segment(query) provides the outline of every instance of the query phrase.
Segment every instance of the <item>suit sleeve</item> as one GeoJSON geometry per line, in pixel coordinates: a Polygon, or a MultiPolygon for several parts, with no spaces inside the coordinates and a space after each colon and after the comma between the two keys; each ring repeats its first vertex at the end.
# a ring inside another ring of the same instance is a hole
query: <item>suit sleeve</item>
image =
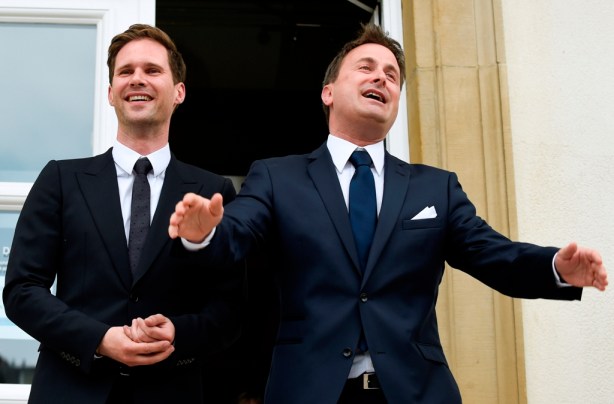
{"type": "MultiPolygon", "coordinates": [[[[194,355],[210,355],[221,351],[237,340],[240,334],[245,296],[244,297],[245,265],[244,261],[222,267],[210,268],[203,267],[200,260],[198,260],[197,270],[206,272],[207,284],[202,284],[202,294],[206,295],[203,308],[198,314],[185,314],[171,318],[176,328],[175,357],[183,357],[188,358],[194,355]]],[[[225,205],[235,198],[236,193],[230,180],[226,179],[217,192],[222,194],[225,205]]],[[[182,246],[177,245],[184,255],[193,256],[191,252],[185,252],[182,246]]],[[[212,195],[202,195],[208,198],[212,195]]]]}
{"type": "Polygon", "coordinates": [[[570,300],[580,299],[582,288],[557,286],[552,266],[552,259],[559,248],[551,247],[543,247],[528,243],[514,242],[491,228],[483,219],[476,215],[476,210],[463,190],[455,174],[451,173],[449,178],[448,187],[449,211],[447,212],[449,229],[446,241],[446,261],[453,267],[458,268],[505,295],[521,298],[540,298],[570,300]]]}
{"type": "Polygon", "coordinates": [[[78,352],[69,357],[79,357],[79,367],[88,370],[97,346],[109,327],[105,324],[68,305],[52,294],[50,290],[55,280],[62,262],[62,251],[65,247],[62,230],[62,189],[57,161],[52,161],[47,164],[35,182],[25,202],[16,227],[7,268],[3,297],[7,317],[22,329],[45,346],[67,357],[66,351],[78,352]]]}

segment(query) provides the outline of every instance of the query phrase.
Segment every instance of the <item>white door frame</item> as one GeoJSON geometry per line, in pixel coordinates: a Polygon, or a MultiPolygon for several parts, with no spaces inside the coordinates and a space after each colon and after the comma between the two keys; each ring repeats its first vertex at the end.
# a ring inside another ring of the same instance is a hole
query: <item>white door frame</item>
{"type": "MultiPolygon", "coordinates": [[[[408,122],[407,110],[406,85],[401,89],[398,114],[397,118],[388,135],[386,144],[389,152],[402,160],[410,162],[409,149],[408,122]]],[[[399,42],[403,46],[402,2],[403,0],[381,0],[381,13],[379,13],[381,19],[380,24],[389,34],[393,38],[399,42]]],[[[378,14],[377,9],[375,14],[378,14]]]]}

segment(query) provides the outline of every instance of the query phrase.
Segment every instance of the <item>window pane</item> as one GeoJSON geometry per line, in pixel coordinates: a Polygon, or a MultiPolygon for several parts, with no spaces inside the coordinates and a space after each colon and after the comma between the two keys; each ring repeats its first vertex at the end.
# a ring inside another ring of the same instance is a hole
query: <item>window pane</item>
{"type": "Polygon", "coordinates": [[[48,160],[88,156],[93,154],[94,94],[96,65],[96,25],[14,23],[0,23],[0,53],[3,57],[0,66],[0,110],[2,114],[0,121],[0,182],[33,182],[44,165],[48,160]]]}
{"type": "MultiPolygon", "coordinates": [[[[31,378],[38,354],[38,343],[8,320],[6,316],[3,304],[0,299],[0,383],[31,383],[31,378]]],[[[0,244],[1,248],[0,263],[0,287],[4,287],[5,274],[15,227],[19,213],[9,212],[0,212],[0,244]]]]}

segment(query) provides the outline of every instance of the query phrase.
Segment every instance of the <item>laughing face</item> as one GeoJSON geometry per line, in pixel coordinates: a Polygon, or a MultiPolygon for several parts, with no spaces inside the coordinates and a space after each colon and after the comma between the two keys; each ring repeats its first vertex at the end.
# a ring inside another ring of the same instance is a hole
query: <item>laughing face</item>
{"type": "Polygon", "coordinates": [[[185,95],[185,88],[183,83],[174,83],[171,69],[169,65],[167,49],[159,43],[150,39],[138,39],[127,43],[119,52],[116,59],[112,82],[109,88],[108,97],[110,104],[115,108],[119,123],[120,132],[135,134],[168,130],[172,113],[177,105],[183,102],[185,95]]]}
{"type": "Polygon", "coordinates": [[[397,116],[400,91],[400,73],[398,64],[392,52],[385,47],[377,44],[368,43],[357,47],[348,53],[341,64],[338,76],[335,82],[327,84],[322,91],[322,100],[330,109],[329,127],[331,134],[356,142],[359,141],[366,144],[382,140],[387,134],[397,116]]]}

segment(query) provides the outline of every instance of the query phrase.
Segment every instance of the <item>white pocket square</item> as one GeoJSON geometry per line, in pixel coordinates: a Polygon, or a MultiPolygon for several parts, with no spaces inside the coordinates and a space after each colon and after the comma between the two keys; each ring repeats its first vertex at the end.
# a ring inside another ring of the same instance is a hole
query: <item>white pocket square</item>
{"type": "Polygon", "coordinates": [[[415,220],[432,219],[437,217],[437,214],[434,206],[427,206],[410,220],[415,220]]]}

